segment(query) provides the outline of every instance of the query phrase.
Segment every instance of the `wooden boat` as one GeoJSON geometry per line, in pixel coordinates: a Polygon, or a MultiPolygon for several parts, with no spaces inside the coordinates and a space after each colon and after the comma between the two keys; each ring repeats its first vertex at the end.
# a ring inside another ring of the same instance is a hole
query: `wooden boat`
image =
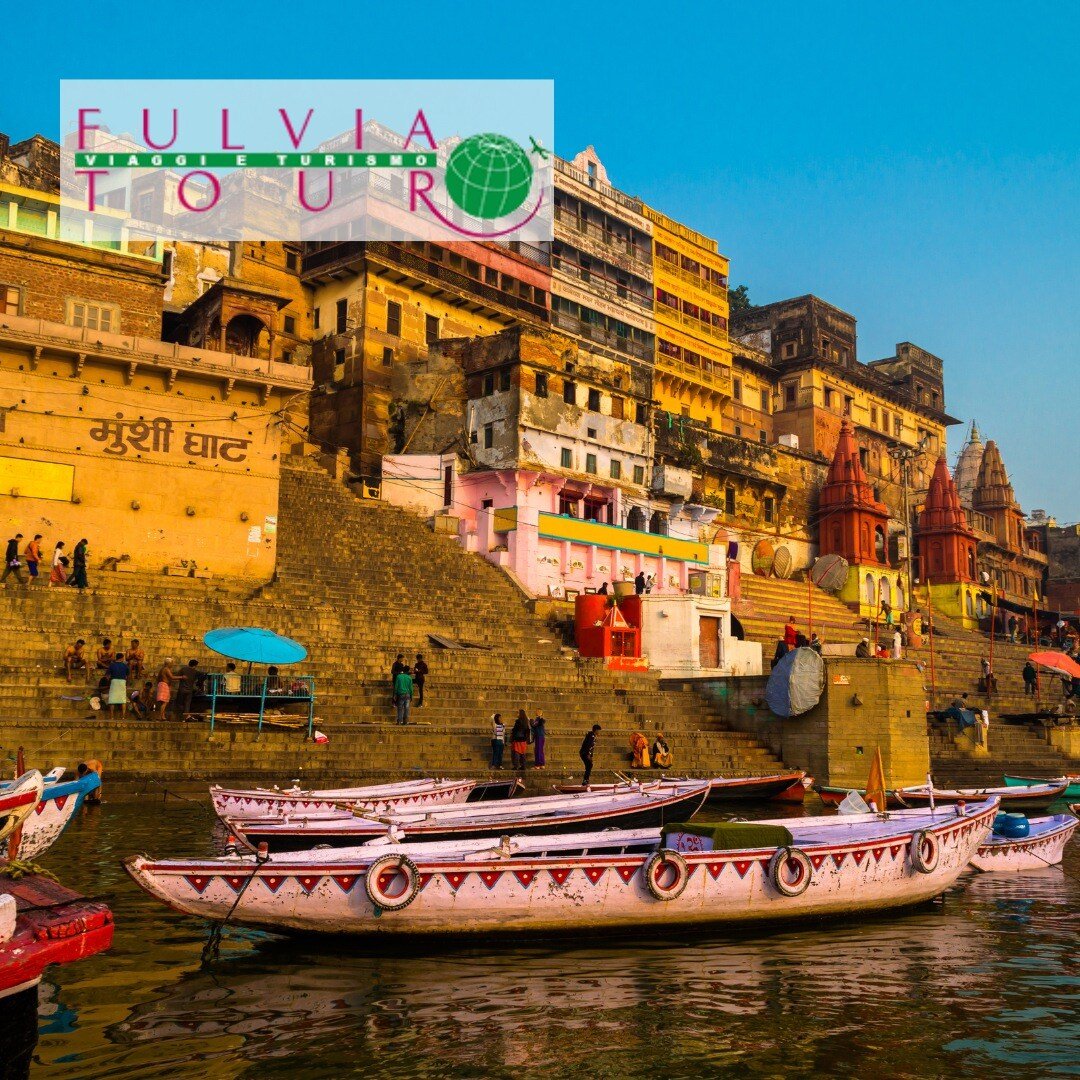
{"type": "Polygon", "coordinates": [[[615,830],[566,836],[512,836],[500,841],[368,845],[360,848],[163,861],[140,855],[126,859],[125,869],[141,887],[179,912],[269,929],[381,935],[470,935],[513,932],[592,933],[650,927],[673,929],[771,920],[858,914],[917,904],[940,894],[957,880],[988,835],[1000,802],[994,797],[976,805],[942,810],[792,819],[766,826],[772,839],[763,843],[760,822],[742,825],[760,839],[744,846],[703,835],[705,826],[671,826],[660,839],[655,831],[615,830]]]}
{"type": "Polygon", "coordinates": [[[801,779],[795,782],[788,788],[771,797],[769,801],[798,804],[804,803],[807,791],[811,789],[814,783],[814,778],[804,774],[801,779]]]}
{"type": "MultiPolygon", "coordinates": [[[[1041,869],[1060,864],[1065,847],[1080,824],[1073,814],[1059,814],[1052,816],[1028,819],[1029,831],[1027,836],[1015,837],[999,835],[994,831],[978,849],[971,861],[972,866],[983,872],[1016,872],[1041,869]]],[[[1080,807],[1073,807],[1074,813],[1080,807]]]]}
{"type": "Polygon", "coordinates": [[[1080,798],[1080,775],[1069,775],[1057,778],[1029,778],[1006,775],[1004,779],[1007,787],[1023,787],[1047,783],[1055,783],[1062,779],[1066,779],[1067,785],[1063,798],[1080,798]]]}
{"type": "Polygon", "coordinates": [[[109,948],[113,934],[113,919],[110,909],[103,903],[89,900],[59,884],[39,875],[29,875],[15,880],[0,876],[0,999],[36,986],[47,966],[79,960],[109,948]]]}
{"type": "MultiPolygon", "coordinates": [[[[1045,810],[1053,803],[1062,798],[1069,782],[1063,778],[1054,782],[1034,784],[1024,787],[997,787],[981,789],[947,789],[933,788],[932,797],[935,805],[948,805],[960,802],[975,802],[991,797],[1000,797],[1002,810],[1023,812],[1045,810]]],[[[895,795],[911,808],[929,806],[931,801],[931,790],[926,785],[896,789],[895,795]]]]}
{"type": "Polygon", "coordinates": [[[655,827],[674,820],[688,820],[702,807],[708,791],[708,781],[699,781],[662,790],[526,798],[461,806],[435,806],[422,813],[397,812],[376,818],[355,816],[344,811],[320,816],[309,815],[251,820],[227,819],[227,825],[240,842],[254,849],[265,842],[271,851],[302,850],[324,844],[336,847],[349,847],[388,835],[404,837],[410,842],[496,837],[506,834],[530,835],[590,831],[606,827],[655,827]]]}
{"type": "Polygon", "coordinates": [[[15,857],[28,860],[38,857],[50,848],[59,838],[71,822],[88,795],[102,785],[97,773],[89,772],[82,777],[71,781],[60,781],[55,779],[44,785],[42,796],[33,810],[22,822],[17,853],[13,853],[15,857]]]}
{"type": "MultiPolygon", "coordinates": [[[[564,795],[593,793],[599,794],[630,790],[659,790],[661,782],[659,778],[654,780],[641,782],[630,780],[611,783],[605,783],[585,785],[567,783],[553,785],[553,789],[557,792],[564,795]]],[[[684,779],[683,783],[692,782],[684,779]]]]}
{"type": "Polygon", "coordinates": [[[243,790],[211,786],[210,792],[214,810],[222,818],[241,816],[254,817],[287,812],[319,813],[332,811],[343,805],[361,805],[371,813],[383,813],[391,810],[435,805],[463,803],[477,786],[474,780],[421,779],[360,787],[307,790],[299,787],[243,790]]]}
{"type": "MultiPolygon", "coordinates": [[[[709,802],[745,801],[754,800],[769,800],[789,791],[797,784],[801,784],[806,775],[802,770],[755,777],[737,777],[731,778],[717,777],[710,780],[709,802]]],[[[660,783],[667,784],[687,783],[687,778],[675,778],[663,777],[660,783]]]]}
{"type": "MultiPolygon", "coordinates": [[[[819,796],[824,804],[831,807],[838,807],[845,797],[853,790],[861,797],[865,799],[866,789],[820,785],[815,783],[812,788],[819,796]]],[[[908,804],[893,790],[886,790],[887,809],[896,810],[908,808],[908,804]]]]}
{"type": "MultiPolygon", "coordinates": [[[[63,766],[56,766],[42,776],[43,784],[46,786],[60,781],[68,770],[63,766]]],[[[18,781],[10,780],[8,781],[0,781],[0,793],[4,792],[18,781]]]]}
{"type": "Polygon", "coordinates": [[[44,786],[43,778],[39,772],[31,771],[23,774],[0,792],[0,840],[4,840],[13,833],[34,810],[41,798],[44,786]]]}

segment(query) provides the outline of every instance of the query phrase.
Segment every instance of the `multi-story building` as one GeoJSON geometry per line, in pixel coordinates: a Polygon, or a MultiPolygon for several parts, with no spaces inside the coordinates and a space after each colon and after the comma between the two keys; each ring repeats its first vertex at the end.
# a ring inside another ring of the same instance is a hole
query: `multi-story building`
{"type": "Polygon", "coordinates": [[[674,416],[681,416],[711,429],[731,433],[740,422],[724,408],[732,401],[732,355],[728,340],[728,260],[719,254],[716,242],[646,205],[642,211],[653,225],[654,314],[656,326],[656,341],[653,391],[660,410],[674,416]]]}

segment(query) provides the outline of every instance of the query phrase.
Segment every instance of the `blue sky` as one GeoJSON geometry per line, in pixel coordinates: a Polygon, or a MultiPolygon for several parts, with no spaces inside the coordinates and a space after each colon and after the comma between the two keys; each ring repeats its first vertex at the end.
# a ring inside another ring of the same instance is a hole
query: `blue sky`
{"type": "MultiPolygon", "coordinates": [[[[86,18],[37,4],[21,15],[20,50],[9,54],[0,86],[0,128],[17,140],[34,132],[58,135],[58,81],[64,77],[550,77],[556,79],[556,150],[567,157],[592,142],[617,185],[716,238],[732,262],[732,283],[746,283],[756,303],[813,291],[858,317],[860,359],[890,356],[896,341],[911,340],[946,360],[946,407],[998,441],[1024,509],[1045,508],[1063,521],[1080,521],[1074,428],[1080,408],[1080,160],[1080,9],[1066,3],[823,3],[667,4],[556,2],[512,11],[506,3],[311,6],[221,3],[180,19],[169,6],[138,9],[104,0],[86,18]]],[[[962,440],[953,428],[950,461],[962,440]]]]}

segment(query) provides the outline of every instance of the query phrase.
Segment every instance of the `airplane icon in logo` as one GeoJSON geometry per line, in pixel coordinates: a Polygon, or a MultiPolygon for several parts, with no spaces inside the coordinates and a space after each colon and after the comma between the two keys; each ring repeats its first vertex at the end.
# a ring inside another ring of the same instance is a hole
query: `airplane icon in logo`
{"type": "Polygon", "coordinates": [[[531,151],[539,155],[541,159],[545,160],[549,157],[551,152],[542,146],[542,144],[534,137],[530,135],[531,151]]]}

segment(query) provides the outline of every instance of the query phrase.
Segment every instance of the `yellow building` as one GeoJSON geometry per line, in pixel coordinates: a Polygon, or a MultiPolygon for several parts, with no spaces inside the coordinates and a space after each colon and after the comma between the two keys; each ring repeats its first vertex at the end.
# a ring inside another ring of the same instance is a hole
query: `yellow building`
{"type": "Polygon", "coordinates": [[[653,262],[656,339],[653,392],[660,409],[717,430],[724,430],[723,412],[732,394],[732,357],[728,337],[728,260],[717,252],[717,243],[646,205],[643,215],[654,224],[653,262]]]}

